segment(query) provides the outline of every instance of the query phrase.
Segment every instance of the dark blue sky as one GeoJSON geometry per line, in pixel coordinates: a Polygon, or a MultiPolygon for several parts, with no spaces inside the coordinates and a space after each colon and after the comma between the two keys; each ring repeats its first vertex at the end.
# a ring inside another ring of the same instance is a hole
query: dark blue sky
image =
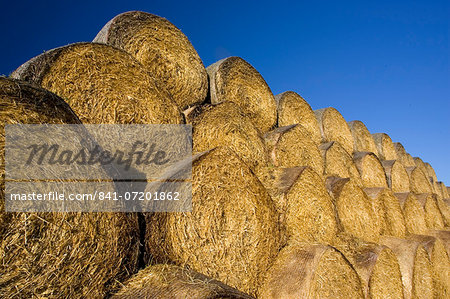
{"type": "Polygon", "coordinates": [[[363,121],[372,133],[387,132],[394,141],[400,141],[411,154],[431,163],[440,179],[450,186],[450,108],[449,35],[450,1],[220,1],[189,2],[184,1],[1,1],[0,24],[2,31],[0,41],[0,74],[8,74],[28,59],[46,50],[73,42],[92,40],[105,23],[117,14],[131,10],[141,10],[165,17],[181,29],[190,39],[206,66],[226,56],[241,56],[252,64],[264,77],[275,94],[292,89],[303,96],[314,109],[330,106],[337,108],[348,121],[357,119],[363,121]]]}

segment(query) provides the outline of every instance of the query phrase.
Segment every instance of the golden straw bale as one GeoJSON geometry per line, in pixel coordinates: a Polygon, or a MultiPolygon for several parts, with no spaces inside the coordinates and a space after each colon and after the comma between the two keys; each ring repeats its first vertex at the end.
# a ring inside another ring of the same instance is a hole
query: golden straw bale
{"type": "Polygon", "coordinates": [[[395,193],[395,195],[398,199],[402,208],[405,220],[406,227],[409,233],[414,234],[425,234],[428,230],[427,222],[426,221],[425,210],[419,202],[417,198],[411,193],[395,193]]]}
{"type": "Polygon", "coordinates": [[[350,130],[351,130],[354,142],[354,147],[353,145],[354,152],[370,152],[377,153],[377,148],[375,144],[374,140],[367,128],[362,121],[355,120],[357,121],[352,121],[348,123],[350,130]]]}
{"type": "MultiPolygon", "coordinates": [[[[14,212],[5,212],[5,166],[4,159],[5,129],[3,125],[0,130],[0,169],[1,177],[0,212],[0,298],[84,298],[88,297],[101,298],[117,288],[121,281],[137,271],[139,248],[139,229],[137,216],[123,213],[34,212],[30,213],[14,212]]],[[[80,120],[62,99],[48,91],[22,81],[0,77],[0,117],[2,124],[81,124],[80,120]]]]}
{"type": "Polygon", "coordinates": [[[409,181],[409,177],[407,172],[403,165],[399,162],[395,160],[386,160],[382,161],[382,165],[385,171],[389,188],[395,193],[409,192],[410,190],[409,181]]]}
{"type": "Polygon", "coordinates": [[[397,160],[398,156],[394,145],[390,137],[385,133],[376,133],[372,135],[377,148],[377,153],[380,160],[397,160]]]}
{"type": "Polygon", "coordinates": [[[326,244],[330,244],[334,238],[338,230],[335,212],[332,199],[327,191],[323,178],[315,172],[310,167],[297,167],[293,168],[281,168],[267,169],[266,175],[262,179],[264,185],[273,199],[280,216],[279,221],[282,234],[282,240],[283,244],[288,240],[292,238],[306,242],[318,242],[326,244]]]}
{"type": "Polygon", "coordinates": [[[206,299],[216,299],[220,298],[235,299],[251,299],[252,297],[209,277],[190,269],[184,268],[169,264],[156,264],[139,271],[137,274],[127,281],[122,289],[112,297],[113,299],[156,298],[164,298],[183,299],[187,298],[206,299]]]}
{"type": "Polygon", "coordinates": [[[101,30],[95,38],[94,42],[107,44],[126,51],[140,62],[155,80],[158,85],[167,89],[180,109],[205,101],[208,89],[208,82],[206,70],[198,54],[188,39],[179,29],[166,19],[152,14],[139,11],[130,11],[118,15],[109,21],[101,30]]]}
{"type": "Polygon", "coordinates": [[[296,124],[278,128],[268,132],[264,136],[266,146],[268,150],[270,162],[277,167],[285,167],[308,166],[321,175],[324,170],[324,164],[321,152],[319,150],[316,144],[312,139],[310,134],[303,126],[296,124]]]}
{"type": "Polygon", "coordinates": [[[450,230],[446,229],[442,230],[429,230],[426,234],[432,236],[441,240],[446,249],[447,253],[447,254],[450,258],[450,230]]]}
{"type": "Polygon", "coordinates": [[[435,171],[431,165],[427,162],[424,163],[427,171],[426,174],[432,186],[432,189],[433,193],[437,194],[439,198],[443,199],[442,188],[441,190],[438,186],[438,180],[435,171]]]}
{"type": "Polygon", "coordinates": [[[377,211],[380,211],[380,218],[384,219],[385,226],[384,227],[383,235],[393,236],[400,237],[405,237],[407,232],[406,227],[405,220],[402,209],[398,200],[389,188],[365,188],[364,191],[378,208],[377,207],[377,211]]]}
{"type": "Polygon", "coordinates": [[[218,147],[203,154],[194,160],[192,168],[192,211],[180,213],[157,213],[146,215],[146,249],[153,262],[164,263],[170,261],[181,266],[187,265],[194,270],[219,280],[250,295],[254,295],[261,279],[261,274],[266,272],[279,247],[279,229],[277,220],[278,216],[273,202],[265,188],[248,167],[230,148],[218,147]]]}
{"type": "Polygon", "coordinates": [[[406,170],[408,174],[409,178],[410,186],[410,191],[414,193],[420,194],[421,193],[432,193],[432,188],[431,184],[426,175],[419,167],[407,167],[406,170]]]}
{"type": "Polygon", "coordinates": [[[383,167],[380,161],[377,156],[373,153],[365,152],[359,152],[354,154],[353,159],[356,166],[359,172],[362,182],[363,186],[367,188],[373,188],[377,187],[382,188],[386,188],[388,187],[386,175],[383,167]]]}
{"type": "Polygon", "coordinates": [[[438,181],[437,183],[438,189],[440,189],[442,194],[442,198],[446,199],[449,198],[450,198],[447,188],[443,182],[438,181]]]}
{"type": "Polygon", "coordinates": [[[333,142],[324,143],[319,146],[324,162],[324,176],[336,176],[344,178],[351,178],[357,185],[361,186],[363,185],[357,168],[353,161],[352,156],[348,154],[346,150],[337,142],[333,141],[333,142]]]}
{"type": "Polygon", "coordinates": [[[426,176],[428,179],[428,170],[425,163],[422,159],[418,157],[414,157],[413,159],[414,159],[415,166],[421,170],[426,176]]]}
{"type": "Polygon", "coordinates": [[[274,263],[265,275],[265,282],[258,292],[258,298],[264,299],[277,298],[334,298],[338,299],[357,298],[364,298],[363,293],[358,275],[349,263],[342,255],[339,251],[329,246],[317,244],[316,245],[298,244],[294,243],[288,245],[281,250],[274,263]]]}
{"type": "Polygon", "coordinates": [[[95,123],[144,124],[153,123],[158,124],[181,123],[182,119],[181,113],[167,92],[157,87],[153,79],[139,62],[127,53],[108,45],[92,43],[77,43],[48,51],[32,59],[17,69],[12,75],[13,77],[38,84],[65,99],[79,117],[83,123],[95,123]]]}
{"type": "Polygon", "coordinates": [[[275,126],[277,115],[276,103],[271,90],[259,72],[243,59],[239,57],[230,57],[219,61],[209,66],[207,70],[209,78],[211,102],[213,104],[217,104],[221,102],[228,101],[234,102],[240,106],[243,112],[249,115],[255,125],[261,132],[265,133],[275,126]]]}
{"type": "Polygon", "coordinates": [[[399,263],[401,272],[404,292],[404,298],[408,299],[415,298],[433,298],[435,293],[434,282],[433,268],[427,252],[421,242],[410,239],[404,239],[393,237],[388,237],[386,236],[381,238],[380,243],[390,248],[396,256],[399,263]]]}
{"type": "Polygon", "coordinates": [[[308,103],[298,94],[292,91],[288,91],[274,96],[277,103],[278,117],[278,126],[280,127],[287,126],[295,124],[299,124],[303,126],[311,135],[312,140],[319,145],[322,139],[318,122],[313,111],[308,103]]]}
{"type": "Polygon", "coordinates": [[[403,165],[406,169],[406,167],[411,167],[416,166],[413,157],[408,153],[407,153],[405,149],[401,143],[397,142],[395,142],[394,145],[397,155],[398,159],[403,165]]]}
{"type": "Polygon", "coordinates": [[[231,148],[252,170],[256,171],[258,167],[266,166],[268,161],[267,156],[267,150],[260,132],[256,129],[248,116],[241,111],[238,105],[232,102],[224,102],[219,104],[206,106],[202,107],[196,112],[197,116],[192,118],[191,123],[193,127],[193,148],[194,152],[202,152],[218,146],[227,146],[231,148]]]}
{"type": "Polygon", "coordinates": [[[400,268],[396,256],[388,247],[369,242],[344,234],[340,234],[333,245],[337,249],[346,257],[358,274],[360,278],[363,290],[366,298],[403,298],[403,289],[400,268]]]}
{"type": "Polygon", "coordinates": [[[441,213],[443,218],[444,224],[446,227],[450,227],[450,207],[448,203],[447,203],[442,199],[438,197],[436,197],[437,204],[439,209],[441,213]]]}
{"type": "Polygon", "coordinates": [[[421,194],[416,194],[419,203],[423,206],[425,213],[425,218],[429,229],[443,229],[445,226],[444,220],[440,210],[438,206],[437,199],[436,195],[428,193],[423,193],[421,194]]]}
{"type": "Polygon", "coordinates": [[[329,107],[313,111],[317,118],[323,142],[338,141],[347,152],[351,155],[353,152],[353,145],[354,143],[352,134],[349,127],[347,123],[339,111],[331,107],[329,107]]]}
{"type": "Polygon", "coordinates": [[[371,199],[367,196],[363,190],[348,178],[328,177],[326,181],[327,188],[333,196],[339,222],[342,227],[343,231],[354,236],[368,241],[377,242],[381,233],[381,226],[376,215],[373,210],[371,199]]]}

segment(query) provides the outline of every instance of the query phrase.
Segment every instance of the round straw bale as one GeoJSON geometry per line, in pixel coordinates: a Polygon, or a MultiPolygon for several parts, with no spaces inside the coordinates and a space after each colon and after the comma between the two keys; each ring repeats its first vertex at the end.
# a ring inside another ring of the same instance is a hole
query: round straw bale
{"type": "Polygon", "coordinates": [[[199,56],[187,37],[174,25],[166,19],[152,14],[139,11],[130,11],[118,15],[109,21],[101,30],[95,38],[93,42],[104,43],[126,51],[138,60],[149,72],[155,79],[158,85],[167,89],[180,109],[202,102],[206,98],[208,87],[207,73],[199,56]]]}
{"type": "Polygon", "coordinates": [[[395,160],[386,160],[381,162],[385,172],[389,188],[395,193],[409,192],[410,188],[409,183],[409,177],[407,172],[403,165],[399,162],[395,160]]]}
{"type": "Polygon", "coordinates": [[[380,243],[390,248],[396,256],[400,266],[400,270],[402,274],[402,280],[405,298],[433,298],[435,293],[434,286],[434,280],[433,269],[427,252],[421,242],[409,239],[404,239],[393,237],[388,237],[386,236],[381,238],[380,243]]]}
{"type": "Polygon", "coordinates": [[[416,194],[419,203],[423,206],[425,213],[425,218],[429,229],[442,229],[445,225],[443,217],[438,207],[436,195],[428,193],[416,194]]]}
{"type": "Polygon", "coordinates": [[[357,185],[362,186],[362,181],[359,174],[358,170],[355,165],[352,158],[342,146],[337,142],[333,141],[333,142],[324,143],[319,146],[324,162],[324,176],[335,176],[343,178],[351,178],[357,185]]]}
{"type": "Polygon", "coordinates": [[[293,243],[288,245],[281,250],[274,263],[266,274],[265,282],[259,291],[258,298],[266,299],[273,298],[364,298],[359,277],[348,261],[344,258],[340,252],[329,246],[319,244],[315,245],[297,244],[293,243]]]}
{"type": "Polygon", "coordinates": [[[420,158],[418,157],[414,157],[413,159],[416,167],[420,169],[425,175],[428,179],[428,170],[426,166],[424,161],[420,158]]]}
{"type": "Polygon", "coordinates": [[[14,78],[21,79],[38,84],[65,99],[80,118],[83,123],[119,123],[123,124],[136,123],[146,124],[151,123],[181,123],[182,119],[180,111],[166,91],[157,87],[153,79],[141,64],[127,53],[108,45],[91,43],[77,43],[48,51],[32,59],[18,68],[12,75],[14,78]]]}
{"type": "Polygon", "coordinates": [[[365,152],[354,153],[353,159],[362,181],[363,186],[367,188],[373,188],[377,187],[384,188],[388,187],[386,175],[383,167],[380,161],[377,156],[373,153],[365,152]]]}
{"type": "Polygon", "coordinates": [[[421,193],[432,193],[432,189],[431,184],[426,175],[419,167],[407,167],[406,170],[408,174],[409,178],[410,186],[410,191],[414,193],[420,194],[421,193]]]}
{"type": "Polygon", "coordinates": [[[294,124],[272,130],[264,135],[265,142],[269,152],[270,161],[274,166],[283,167],[309,166],[319,174],[322,174],[324,170],[324,164],[321,152],[319,150],[316,143],[312,140],[311,135],[302,125],[294,124]]]}
{"type": "Polygon", "coordinates": [[[441,191],[442,195],[442,199],[443,198],[445,199],[450,198],[447,188],[443,182],[439,181],[437,183],[438,187],[441,191]]]}
{"type": "Polygon", "coordinates": [[[377,153],[380,160],[397,160],[397,155],[395,147],[390,137],[385,133],[376,133],[372,135],[377,148],[377,153]]]}
{"type": "Polygon", "coordinates": [[[394,145],[397,155],[398,159],[403,165],[405,168],[415,166],[414,160],[410,154],[406,152],[406,151],[402,144],[398,142],[395,142],[394,145]]]}
{"type": "MultiPolygon", "coordinates": [[[[48,212],[35,213],[5,212],[4,207],[5,196],[4,149],[5,136],[4,125],[0,130],[1,191],[0,196],[0,274],[0,298],[7,298],[51,298],[86,297],[101,298],[119,286],[120,281],[137,271],[139,235],[139,229],[136,216],[125,213],[70,213],[48,212]]],[[[6,78],[0,78],[0,118],[2,124],[81,124],[80,120],[65,102],[54,94],[25,82],[6,78]]]]}
{"type": "Polygon", "coordinates": [[[435,172],[432,166],[427,162],[425,164],[424,162],[426,169],[426,174],[432,186],[432,192],[436,194],[441,198],[443,197],[442,192],[442,191],[438,186],[438,180],[435,172]]]}
{"type": "Polygon", "coordinates": [[[312,109],[308,103],[298,94],[292,91],[288,91],[274,96],[277,103],[278,117],[278,126],[280,127],[287,126],[295,124],[299,124],[303,126],[311,135],[312,140],[319,145],[322,139],[320,131],[318,122],[312,109]]]}
{"type": "Polygon", "coordinates": [[[437,204],[439,209],[441,213],[443,218],[444,224],[446,227],[450,227],[450,208],[448,204],[442,199],[438,197],[436,197],[437,204]]]}
{"type": "Polygon", "coordinates": [[[231,299],[251,299],[252,297],[209,277],[190,269],[180,267],[168,264],[157,264],[146,268],[140,271],[125,283],[124,287],[116,294],[112,297],[113,299],[156,298],[164,298],[183,299],[187,298],[210,299],[224,298],[231,299]]]}
{"type": "Polygon", "coordinates": [[[354,147],[353,145],[354,152],[370,152],[377,153],[377,148],[373,138],[369,131],[362,121],[355,120],[357,121],[352,121],[348,123],[350,130],[351,130],[354,142],[354,147]]]}
{"type": "Polygon", "coordinates": [[[155,263],[171,261],[179,265],[188,265],[194,270],[210,276],[251,295],[255,294],[261,278],[261,274],[266,271],[279,248],[279,230],[277,222],[277,214],[274,204],[263,185],[230,148],[218,147],[202,155],[192,163],[192,212],[178,213],[157,213],[146,216],[146,248],[155,263]]]}
{"type": "Polygon", "coordinates": [[[396,257],[390,249],[384,246],[364,241],[346,234],[340,234],[333,245],[337,249],[345,256],[359,275],[364,293],[366,298],[403,298],[403,291],[401,275],[399,265],[396,257]]]}
{"type": "Polygon", "coordinates": [[[282,233],[282,240],[283,244],[288,240],[292,238],[306,242],[317,242],[330,244],[334,238],[338,229],[332,199],[325,188],[325,184],[322,177],[308,167],[296,167],[294,168],[279,168],[269,169],[261,180],[271,196],[280,215],[279,220],[280,226],[282,233]]]}
{"type": "Polygon", "coordinates": [[[315,114],[318,121],[320,131],[324,142],[338,141],[347,152],[351,155],[353,152],[353,145],[354,143],[352,134],[347,123],[339,111],[331,107],[320,109],[314,111],[315,114]]]}
{"type": "Polygon", "coordinates": [[[244,113],[248,114],[257,128],[263,133],[268,131],[276,125],[277,112],[276,103],[271,90],[259,72],[243,59],[239,57],[230,57],[219,61],[209,66],[207,70],[210,82],[210,89],[211,103],[215,104],[226,101],[234,102],[240,106],[244,113]]]}
{"type": "Polygon", "coordinates": [[[432,236],[418,235],[412,235],[408,238],[419,242],[423,245],[427,252],[429,256],[433,270],[436,294],[435,298],[450,298],[450,263],[449,259],[444,243],[438,238],[432,236]]]}
{"type": "Polygon", "coordinates": [[[365,240],[370,241],[377,242],[381,232],[381,228],[378,219],[373,210],[371,201],[360,187],[348,178],[328,177],[326,181],[327,188],[333,196],[338,218],[344,232],[365,240]]]}
{"type": "Polygon", "coordinates": [[[380,214],[380,218],[384,219],[385,226],[384,227],[383,235],[386,235],[400,237],[404,237],[406,234],[406,226],[404,216],[400,204],[398,200],[389,188],[365,188],[364,191],[372,200],[378,207],[377,211],[378,210],[380,214]]]}
{"type": "Polygon", "coordinates": [[[415,196],[411,193],[395,193],[395,195],[398,199],[402,208],[405,220],[406,227],[409,233],[414,234],[425,234],[428,230],[425,213],[424,209],[415,196]]]}
{"type": "Polygon", "coordinates": [[[443,245],[444,245],[448,256],[450,256],[450,230],[429,230],[426,235],[430,235],[442,241],[443,245]]]}
{"type": "Polygon", "coordinates": [[[232,102],[224,102],[219,104],[202,107],[198,113],[198,116],[192,119],[191,123],[193,127],[193,146],[194,152],[198,152],[205,151],[218,146],[228,146],[254,171],[259,167],[268,165],[267,151],[262,137],[249,118],[241,110],[238,105],[232,102]]]}

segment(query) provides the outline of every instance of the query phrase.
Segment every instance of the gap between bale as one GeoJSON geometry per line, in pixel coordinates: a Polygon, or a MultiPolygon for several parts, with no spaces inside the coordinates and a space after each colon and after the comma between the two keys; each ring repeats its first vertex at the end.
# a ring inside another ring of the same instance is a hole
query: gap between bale
{"type": "Polygon", "coordinates": [[[374,213],[371,201],[360,187],[357,186],[354,182],[347,178],[332,177],[328,177],[326,181],[327,188],[334,198],[334,204],[336,208],[339,222],[342,227],[343,231],[354,236],[368,241],[377,242],[381,233],[381,227],[377,217],[374,213]]]}
{"type": "Polygon", "coordinates": [[[323,141],[325,142],[338,141],[347,152],[348,154],[352,155],[353,151],[353,145],[354,143],[352,134],[347,123],[339,111],[331,107],[320,109],[314,111],[316,117],[318,121],[319,126],[323,141]]]}
{"type": "Polygon", "coordinates": [[[183,299],[187,298],[208,299],[226,298],[229,299],[251,299],[252,297],[209,277],[190,269],[180,267],[168,264],[156,264],[139,271],[137,274],[127,281],[122,289],[112,297],[112,299],[157,298],[164,298],[183,299]]]}
{"type": "Polygon", "coordinates": [[[402,276],[402,280],[404,291],[405,299],[416,298],[433,298],[435,293],[434,286],[434,282],[433,269],[427,252],[421,243],[417,241],[409,239],[404,239],[393,237],[382,237],[380,243],[390,248],[395,254],[399,263],[402,276]]]}
{"type": "Polygon", "coordinates": [[[377,148],[377,153],[380,160],[397,160],[398,158],[396,150],[394,145],[390,137],[385,133],[376,133],[372,135],[377,148]]]}
{"type": "Polygon", "coordinates": [[[208,66],[207,70],[209,78],[211,103],[216,104],[226,101],[230,101],[235,103],[241,108],[244,113],[248,114],[257,128],[263,133],[268,131],[275,126],[277,118],[277,111],[275,99],[268,85],[259,72],[243,59],[239,57],[228,57],[208,66]]]}
{"type": "Polygon", "coordinates": [[[258,293],[258,298],[264,299],[279,298],[364,298],[363,293],[358,275],[346,259],[336,250],[330,246],[322,245],[312,245],[292,243],[283,248],[279,253],[275,261],[269,270],[265,275],[265,281],[258,293]]]}
{"type": "Polygon", "coordinates": [[[389,188],[395,193],[401,193],[410,191],[409,181],[409,177],[407,172],[403,165],[399,162],[395,160],[386,160],[381,162],[384,169],[386,176],[389,188]]]}
{"type": "Polygon", "coordinates": [[[425,213],[425,218],[427,225],[429,229],[443,229],[445,226],[443,217],[438,207],[436,195],[428,193],[424,193],[420,194],[416,194],[417,199],[424,209],[425,213]]]}
{"type": "Polygon", "coordinates": [[[364,241],[346,234],[340,234],[333,245],[337,249],[346,257],[358,274],[360,278],[363,290],[366,298],[403,298],[403,292],[401,274],[397,258],[391,250],[385,246],[380,245],[364,241]]]}
{"type": "Polygon", "coordinates": [[[203,102],[207,96],[208,86],[208,80],[206,70],[198,54],[188,39],[179,29],[166,19],[152,14],[138,11],[130,11],[118,15],[109,21],[101,30],[95,38],[94,42],[107,44],[126,51],[140,62],[151,75],[159,86],[167,89],[180,109],[184,109],[197,103],[203,102]]]}
{"type": "Polygon", "coordinates": [[[366,194],[373,202],[373,204],[377,206],[377,211],[379,211],[379,215],[378,217],[384,221],[384,229],[382,235],[394,236],[399,237],[405,237],[407,232],[406,228],[405,219],[399,202],[390,189],[386,188],[365,188],[364,190],[366,194]]]}
{"type": "Polygon", "coordinates": [[[247,166],[230,148],[219,147],[199,156],[192,164],[192,212],[178,213],[157,213],[146,215],[146,248],[152,263],[163,263],[171,261],[180,266],[186,265],[194,270],[221,281],[244,292],[254,295],[261,281],[261,276],[268,268],[279,249],[279,229],[277,221],[277,213],[273,202],[264,187],[247,166]]]}
{"type": "Polygon", "coordinates": [[[298,94],[292,91],[288,91],[274,96],[277,103],[278,119],[278,127],[289,126],[289,125],[298,124],[302,125],[311,135],[312,140],[317,144],[320,144],[322,139],[318,122],[313,111],[308,103],[298,94]]]}
{"type": "Polygon", "coordinates": [[[164,90],[156,86],[154,78],[150,76],[143,66],[126,52],[104,44],[88,43],[77,43],[48,51],[32,59],[18,68],[18,69],[10,76],[37,84],[64,98],[79,117],[83,123],[98,124],[106,123],[135,124],[177,124],[182,122],[181,113],[169,94],[164,90]]]}
{"type": "Polygon", "coordinates": [[[406,167],[411,167],[416,166],[413,157],[408,153],[407,153],[405,149],[401,143],[397,142],[395,142],[394,145],[398,159],[403,165],[406,169],[406,167]]]}
{"type": "Polygon", "coordinates": [[[304,242],[317,242],[330,244],[338,231],[335,212],[333,205],[332,199],[325,188],[325,184],[322,177],[308,167],[296,167],[294,168],[283,168],[267,169],[262,181],[272,198],[279,213],[279,221],[282,234],[282,244],[284,244],[290,239],[302,240],[304,242]]]}
{"type": "Polygon", "coordinates": [[[352,158],[342,146],[338,142],[332,141],[334,142],[324,143],[319,146],[324,162],[324,176],[335,176],[345,178],[351,178],[357,185],[361,186],[363,185],[358,170],[355,165],[352,158]]]}
{"type": "Polygon", "coordinates": [[[380,161],[377,156],[373,153],[365,152],[358,152],[353,154],[353,159],[362,181],[363,186],[366,188],[375,188],[377,187],[382,188],[386,188],[388,187],[386,175],[383,167],[380,161]]]}
{"type": "Polygon", "coordinates": [[[411,193],[395,193],[395,195],[399,201],[404,215],[406,227],[408,232],[412,234],[425,234],[428,230],[425,213],[424,209],[415,196],[411,193]]]}
{"type": "Polygon", "coordinates": [[[265,134],[264,137],[265,142],[268,151],[271,164],[277,167],[287,167],[308,166],[310,167],[319,174],[323,173],[324,164],[322,156],[316,144],[307,130],[302,126],[298,124],[294,124],[275,129],[265,134]]]}
{"type": "MultiPolygon", "coordinates": [[[[57,298],[78,297],[104,297],[119,287],[120,282],[137,271],[139,248],[139,230],[137,216],[127,213],[77,213],[73,212],[9,213],[5,212],[5,185],[4,151],[5,133],[3,125],[0,130],[1,188],[0,199],[0,272],[0,298],[12,298],[51,297],[57,298]]],[[[26,82],[0,77],[0,119],[3,124],[81,124],[80,120],[65,102],[54,94],[26,82]]],[[[104,171],[98,168],[99,173],[104,171]]]]}
{"type": "Polygon", "coordinates": [[[377,153],[377,148],[373,138],[369,131],[362,121],[355,120],[357,121],[352,121],[348,123],[350,129],[353,137],[354,143],[353,148],[354,152],[370,152],[377,153]]]}

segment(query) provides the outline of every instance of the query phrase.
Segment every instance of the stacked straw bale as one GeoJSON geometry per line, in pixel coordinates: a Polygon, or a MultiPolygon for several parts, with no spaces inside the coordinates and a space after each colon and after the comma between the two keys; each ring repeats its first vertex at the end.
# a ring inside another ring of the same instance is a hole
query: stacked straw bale
{"type": "Polygon", "coordinates": [[[166,88],[179,108],[183,109],[205,100],[208,89],[208,82],[206,70],[198,54],[188,39],[179,29],[166,19],[152,14],[138,11],[130,11],[118,15],[111,20],[103,27],[93,42],[104,43],[126,51],[140,62],[156,81],[157,85],[166,88]]]}
{"type": "Polygon", "coordinates": [[[262,180],[273,200],[280,216],[279,221],[282,234],[282,243],[285,244],[288,240],[293,238],[305,242],[318,242],[326,244],[330,244],[337,233],[338,229],[335,212],[332,199],[328,193],[322,177],[309,167],[296,167],[294,168],[276,168],[268,171],[262,180]]]}
{"type": "Polygon", "coordinates": [[[395,147],[390,137],[385,133],[376,133],[372,135],[377,148],[378,157],[382,160],[397,160],[398,158],[395,147]]]}
{"type": "Polygon", "coordinates": [[[426,176],[428,180],[429,175],[428,174],[428,170],[426,165],[424,161],[419,157],[415,157],[413,158],[414,160],[415,165],[418,169],[419,168],[426,176]]]}
{"type": "Polygon", "coordinates": [[[407,233],[404,215],[403,214],[402,209],[398,200],[389,188],[365,188],[364,190],[367,195],[373,202],[376,207],[376,211],[378,211],[380,219],[384,220],[384,229],[382,233],[384,235],[399,237],[405,237],[407,233]]]}
{"type": "Polygon", "coordinates": [[[327,188],[333,196],[336,209],[340,225],[342,226],[343,231],[354,236],[368,241],[377,242],[381,233],[381,229],[382,229],[377,216],[374,212],[371,201],[361,188],[348,178],[328,177],[326,181],[327,188]]]}
{"type": "Polygon", "coordinates": [[[318,122],[313,111],[308,103],[298,94],[292,91],[288,91],[274,96],[277,103],[278,119],[278,126],[280,127],[287,126],[295,124],[299,124],[303,126],[311,135],[312,140],[319,145],[322,139],[318,122]]]}
{"type": "Polygon", "coordinates": [[[352,134],[349,127],[347,123],[339,111],[331,107],[315,110],[314,112],[318,121],[319,126],[323,142],[338,141],[347,152],[351,155],[353,152],[353,145],[354,143],[352,134]]]}
{"type": "Polygon", "coordinates": [[[386,176],[389,188],[395,193],[401,193],[410,191],[409,181],[409,177],[407,172],[403,165],[399,162],[395,160],[383,160],[382,163],[386,176]]]}
{"type": "Polygon", "coordinates": [[[265,299],[276,298],[364,298],[363,292],[358,275],[346,259],[342,255],[339,251],[329,246],[323,245],[310,245],[293,243],[283,248],[278,255],[275,261],[265,276],[265,282],[259,291],[258,298],[265,299]]]}
{"type": "Polygon", "coordinates": [[[277,117],[277,109],[274,97],[269,87],[259,72],[243,59],[238,57],[229,57],[210,65],[207,69],[210,85],[211,104],[217,104],[226,101],[230,101],[235,103],[240,106],[244,113],[248,114],[257,128],[263,133],[268,131],[275,126],[277,117]]]}
{"type": "Polygon", "coordinates": [[[319,150],[316,144],[311,137],[311,134],[302,126],[298,124],[293,124],[275,129],[269,132],[264,135],[265,143],[267,147],[271,164],[277,167],[287,167],[308,166],[310,167],[319,174],[322,174],[324,170],[324,163],[321,152],[319,150]]]}
{"type": "Polygon", "coordinates": [[[336,239],[334,247],[342,253],[352,265],[360,278],[365,298],[403,298],[403,289],[400,268],[396,257],[390,249],[384,246],[364,241],[360,239],[344,234],[340,234],[336,239]]]}
{"type": "Polygon", "coordinates": [[[426,173],[432,186],[433,193],[437,194],[438,196],[438,197],[442,198],[443,196],[441,189],[438,186],[438,180],[435,171],[431,165],[427,162],[423,164],[425,164],[427,172],[426,173]]]}
{"type": "Polygon", "coordinates": [[[443,220],[446,227],[450,227],[450,207],[445,201],[438,197],[436,197],[437,204],[440,211],[442,215],[443,220]]]}
{"type": "Polygon", "coordinates": [[[450,257],[450,230],[446,229],[447,230],[429,230],[426,234],[434,237],[437,238],[442,241],[443,245],[444,245],[448,256],[450,257]]]}
{"type": "Polygon", "coordinates": [[[419,167],[407,167],[406,170],[408,174],[409,177],[410,189],[411,192],[419,194],[422,193],[432,193],[432,188],[431,184],[426,175],[419,167]]]}
{"type": "Polygon", "coordinates": [[[146,216],[146,248],[153,262],[166,262],[171,261],[179,265],[187,265],[194,270],[221,281],[244,292],[254,295],[261,279],[261,274],[266,271],[279,248],[279,230],[277,220],[277,213],[272,200],[264,187],[247,166],[230,148],[219,147],[203,154],[192,163],[192,212],[178,213],[157,213],[146,216]]]}
{"type": "Polygon", "coordinates": [[[260,133],[255,127],[248,116],[242,112],[238,105],[232,102],[224,102],[219,104],[210,106],[205,106],[198,110],[198,115],[191,121],[193,128],[193,148],[194,152],[202,152],[218,146],[227,146],[231,148],[252,170],[256,171],[260,167],[266,166],[268,161],[266,148],[262,137],[260,133]]]}
{"type": "Polygon", "coordinates": [[[383,237],[380,241],[381,244],[390,248],[395,254],[399,263],[402,276],[402,280],[404,292],[404,298],[433,298],[435,293],[433,269],[427,252],[421,242],[410,239],[404,239],[392,237],[383,237]]]}
{"type": "MultiPolygon", "coordinates": [[[[4,209],[5,194],[4,151],[5,133],[3,125],[0,130],[1,191],[0,196],[0,286],[0,298],[14,298],[49,297],[53,298],[84,297],[103,297],[118,287],[121,281],[137,271],[139,235],[137,216],[124,213],[60,213],[56,212],[36,213],[6,213],[4,209]]],[[[21,123],[32,124],[80,124],[80,120],[64,101],[54,94],[25,82],[0,77],[0,116],[2,124],[17,124],[21,123]]]]}
{"type": "Polygon", "coordinates": [[[180,267],[168,264],[157,264],[146,268],[140,271],[125,283],[124,287],[116,294],[112,297],[113,299],[154,298],[164,298],[183,299],[187,298],[210,299],[222,298],[235,299],[251,299],[252,297],[209,277],[190,269],[180,267]]]}
{"type": "Polygon", "coordinates": [[[411,167],[416,166],[413,158],[410,154],[406,152],[406,151],[402,144],[398,142],[395,142],[394,144],[398,159],[403,165],[406,169],[406,167],[411,167]]]}
{"type": "Polygon", "coordinates": [[[353,161],[352,156],[348,154],[346,150],[337,142],[333,141],[333,142],[324,143],[319,146],[320,151],[321,151],[324,163],[324,176],[335,176],[345,178],[351,178],[357,185],[361,186],[363,185],[357,168],[353,161]]]}
{"type": "Polygon", "coordinates": [[[65,99],[79,117],[83,123],[114,123],[127,124],[136,123],[141,124],[154,123],[158,124],[181,123],[182,119],[181,113],[168,93],[155,84],[154,79],[140,63],[126,52],[104,44],[86,43],[77,43],[48,51],[32,59],[20,67],[11,75],[15,78],[21,79],[38,84],[65,99]]]}
{"type": "Polygon", "coordinates": [[[383,167],[380,161],[377,156],[373,153],[365,152],[354,153],[353,159],[361,178],[363,186],[367,188],[377,188],[375,187],[383,188],[387,188],[388,186],[386,175],[383,167]]]}
{"type": "Polygon", "coordinates": [[[425,218],[429,229],[443,229],[445,226],[444,220],[440,210],[438,206],[437,199],[436,195],[427,193],[416,194],[418,201],[424,209],[425,213],[425,218]]]}
{"type": "Polygon", "coordinates": [[[425,234],[428,230],[428,226],[426,220],[425,211],[424,209],[415,196],[411,193],[396,193],[395,195],[398,199],[402,208],[405,219],[406,228],[409,233],[414,234],[425,234]]]}
{"type": "Polygon", "coordinates": [[[449,198],[450,198],[448,191],[448,187],[446,187],[444,183],[439,181],[437,182],[438,188],[438,190],[439,188],[442,194],[442,198],[446,199],[449,198]]]}
{"type": "Polygon", "coordinates": [[[355,120],[357,121],[352,121],[348,123],[350,130],[351,130],[354,142],[354,147],[353,145],[354,152],[370,152],[377,153],[377,148],[373,138],[369,131],[362,121],[355,120]]]}
{"type": "Polygon", "coordinates": [[[450,263],[449,259],[444,243],[438,238],[432,236],[418,235],[413,235],[408,238],[419,242],[423,245],[427,252],[429,256],[433,270],[435,291],[436,291],[435,298],[449,298],[450,294],[450,263]]]}

